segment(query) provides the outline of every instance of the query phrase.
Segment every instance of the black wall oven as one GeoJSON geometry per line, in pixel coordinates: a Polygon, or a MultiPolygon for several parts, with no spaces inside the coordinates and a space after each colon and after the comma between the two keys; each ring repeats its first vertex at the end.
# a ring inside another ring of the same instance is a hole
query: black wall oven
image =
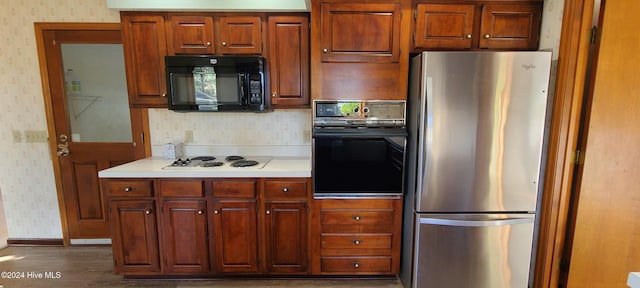
{"type": "Polygon", "coordinates": [[[314,101],[313,154],[314,197],[318,198],[353,197],[379,197],[400,196],[403,192],[406,132],[404,124],[405,101],[314,101]]]}

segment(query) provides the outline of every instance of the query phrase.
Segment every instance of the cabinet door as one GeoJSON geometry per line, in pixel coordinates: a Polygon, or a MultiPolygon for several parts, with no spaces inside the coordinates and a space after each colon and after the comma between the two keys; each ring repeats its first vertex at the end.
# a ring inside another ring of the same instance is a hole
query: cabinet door
{"type": "Polygon", "coordinates": [[[262,22],[260,16],[223,16],[219,18],[220,27],[218,49],[219,53],[226,54],[262,54],[262,22]]]}
{"type": "Polygon", "coordinates": [[[538,48],[541,20],[541,5],[537,3],[535,4],[501,5],[486,5],[482,7],[481,34],[481,38],[479,42],[479,48],[494,49],[521,49],[534,50],[538,48]]]}
{"type": "Polygon", "coordinates": [[[165,28],[164,17],[161,15],[154,15],[122,14],[123,43],[128,90],[131,105],[139,107],[167,107],[166,93],[167,89],[166,85],[165,66],[166,46],[165,28]]]}
{"type": "Polygon", "coordinates": [[[214,26],[212,17],[200,16],[181,16],[173,15],[169,17],[168,40],[168,51],[170,55],[185,54],[215,54],[214,35],[214,26]]]}
{"type": "Polygon", "coordinates": [[[267,268],[269,273],[307,273],[308,264],[307,217],[307,208],[306,201],[301,201],[297,202],[269,202],[265,203],[266,250],[267,256],[267,268]]]}
{"type": "Polygon", "coordinates": [[[418,4],[416,13],[414,48],[437,49],[470,49],[472,46],[474,13],[475,9],[474,5],[461,4],[457,5],[445,4],[418,4]]]}
{"type": "Polygon", "coordinates": [[[209,271],[209,257],[207,239],[207,228],[206,205],[205,200],[165,200],[163,203],[163,219],[164,253],[166,261],[166,272],[171,273],[200,273],[209,271]]]}
{"type": "Polygon", "coordinates": [[[212,223],[214,227],[215,251],[215,263],[217,272],[222,273],[254,273],[258,272],[257,255],[258,238],[257,231],[257,208],[255,200],[217,200],[213,205],[212,223]]]}
{"type": "Polygon", "coordinates": [[[275,107],[282,106],[309,107],[309,22],[307,17],[299,16],[273,16],[268,19],[269,35],[269,54],[271,102],[275,107]]]}
{"type": "Polygon", "coordinates": [[[323,62],[362,62],[385,63],[394,63],[399,61],[400,49],[400,17],[401,5],[396,3],[321,3],[321,45],[323,62]]]}
{"type": "Polygon", "coordinates": [[[155,209],[153,200],[128,200],[124,201],[110,201],[112,232],[112,246],[115,265],[114,270],[116,274],[148,274],[160,271],[159,251],[156,221],[155,209]]]}

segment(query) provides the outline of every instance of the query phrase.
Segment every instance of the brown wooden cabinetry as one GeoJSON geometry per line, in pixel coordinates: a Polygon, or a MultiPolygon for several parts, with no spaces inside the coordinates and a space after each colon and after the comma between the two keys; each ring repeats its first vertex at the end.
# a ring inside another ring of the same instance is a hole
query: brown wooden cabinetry
{"type": "Polygon", "coordinates": [[[312,220],[313,274],[332,275],[378,275],[382,274],[391,275],[398,273],[399,267],[402,214],[402,199],[385,199],[327,200],[316,200],[314,204],[314,216],[312,220]]]}
{"type": "Polygon", "coordinates": [[[311,95],[313,99],[406,99],[408,72],[410,19],[409,15],[403,16],[401,11],[409,9],[411,2],[407,0],[389,1],[378,1],[374,0],[358,1],[312,0],[312,11],[311,65],[314,82],[311,95]]]}
{"type": "Polygon", "coordinates": [[[265,214],[264,221],[265,239],[266,269],[268,273],[277,274],[304,274],[308,273],[309,262],[308,241],[308,198],[310,194],[310,179],[268,179],[263,182],[265,214]]]}
{"type": "Polygon", "coordinates": [[[269,44],[269,50],[268,57],[271,97],[271,102],[274,107],[308,107],[310,103],[309,98],[309,18],[305,16],[270,16],[268,20],[269,44]]]}
{"type": "Polygon", "coordinates": [[[218,41],[218,51],[222,54],[255,54],[260,55],[263,53],[262,28],[262,16],[221,16],[219,19],[219,25],[220,29],[219,34],[220,38],[218,41]]]}
{"type": "Polygon", "coordinates": [[[541,13],[542,5],[541,1],[523,1],[503,2],[499,4],[488,4],[481,1],[469,1],[451,2],[437,1],[416,4],[413,47],[415,52],[427,49],[455,49],[466,50],[485,49],[508,50],[534,50],[538,48],[541,19],[541,13]]]}
{"type": "Polygon", "coordinates": [[[169,15],[168,20],[169,26],[167,30],[167,46],[169,55],[188,54],[215,54],[214,35],[214,24],[213,17],[209,16],[172,15],[169,15]]]}
{"type": "Polygon", "coordinates": [[[106,191],[109,202],[110,217],[114,263],[114,272],[118,274],[143,275],[150,275],[157,274],[161,272],[158,236],[157,231],[155,202],[153,198],[153,187],[151,181],[143,180],[125,180],[114,179],[112,180],[101,180],[102,191],[106,191]]]}
{"type": "Polygon", "coordinates": [[[165,71],[166,41],[164,16],[160,14],[142,14],[126,12],[122,12],[121,15],[125,64],[130,105],[136,107],[167,107],[167,102],[166,95],[167,91],[165,71]]]}

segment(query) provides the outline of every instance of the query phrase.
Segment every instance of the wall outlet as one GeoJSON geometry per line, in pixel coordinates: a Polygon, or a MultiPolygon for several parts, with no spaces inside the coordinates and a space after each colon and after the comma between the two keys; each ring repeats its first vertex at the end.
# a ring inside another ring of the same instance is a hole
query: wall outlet
{"type": "Polygon", "coordinates": [[[189,130],[190,131],[185,131],[185,143],[193,143],[194,140],[193,135],[193,131],[189,130]]]}
{"type": "Polygon", "coordinates": [[[45,130],[26,130],[24,131],[25,141],[27,143],[46,143],[48,142],[48,138],[47,131],[45,130]]]}
{"type": "Polygon", "coordinates": [[[309,130],[303,130],[303,143],[306,144],[310,143],[311,141],[312,136],[311,135],[311,131],[309,130]]]}
{"type": "Polygon", "coordinates": [[[22,141],[22,135],[20,131],[18,130],[12,130],[13,142],[14,143],[21,143],[22,141]]]}

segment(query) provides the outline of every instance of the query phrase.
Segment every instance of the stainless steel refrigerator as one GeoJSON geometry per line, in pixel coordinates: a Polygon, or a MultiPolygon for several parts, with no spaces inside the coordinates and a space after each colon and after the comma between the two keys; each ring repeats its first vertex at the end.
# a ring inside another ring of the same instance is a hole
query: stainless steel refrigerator
{"type": "Polygon", "coordinates": [[[541,182],[548,91],[551,56],[550,52],[425,52],[413,58],[411,63],[410,94],[408,101],[408,150],[402,264],[400,276],[406,287],[469,288],[518,288],[531,286],[534,233],[541,182]]]}

